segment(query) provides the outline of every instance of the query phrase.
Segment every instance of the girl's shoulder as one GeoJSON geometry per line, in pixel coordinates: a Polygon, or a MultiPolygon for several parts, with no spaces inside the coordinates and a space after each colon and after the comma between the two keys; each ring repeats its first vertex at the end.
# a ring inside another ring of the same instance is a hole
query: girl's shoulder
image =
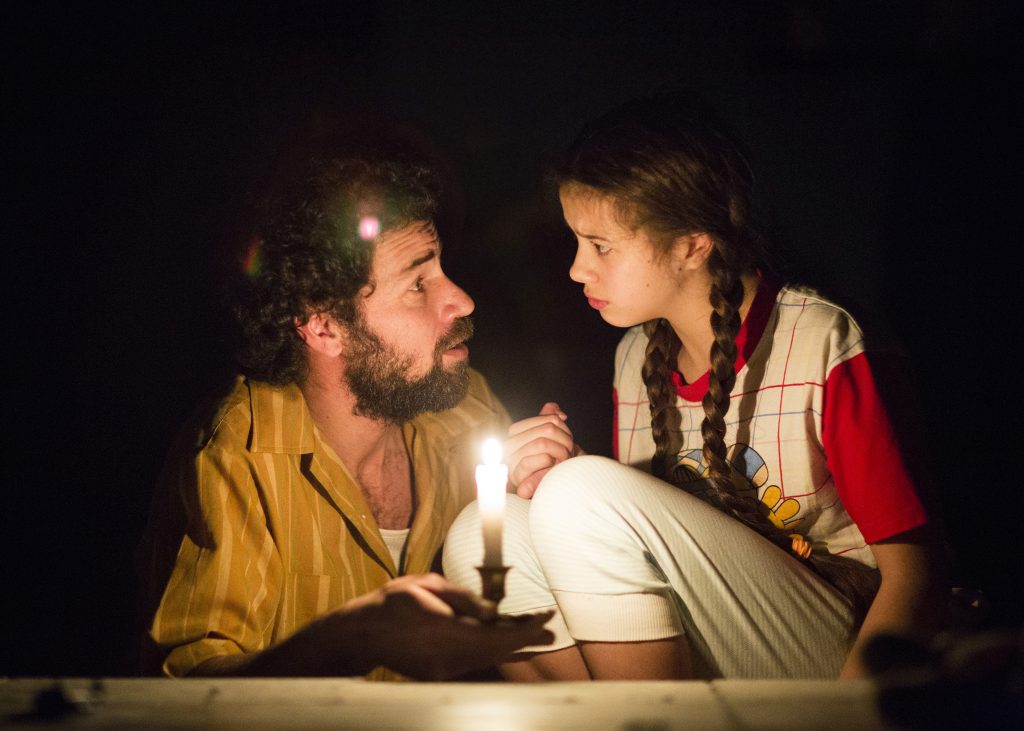
{"type": "Polygon", "coordinates": [[[905,350],[884,319],[876,313],[862,306],[852,309],[837,303],[813,288],[800,284],[788,284],[780,288],[776,302],[777,316],[775,328],[776,332],[796,331],[799,335],[814,337],[815,333],[829,342],[833,348],[841,349],[856,348],[870,352],[888,352],[905,356],[905,350]]]}
{"type": "Polygon", "coordinates": [[[839,317],[855,321],[854,316],[845,308],[821,293],[816,289],[807,285],[796,283],[789,283],[780,287],[776,300],[776,306],[780,308],[792,308],[810,310],[812,315],[827,317],[839,317]]]}
{"type": "Polygon", "coordinates": [[[786,284],[779,289],[775,305],[777,311],[776,328],[787,331],[795,329],[804,330],[825,330],[842,333],[856,338],[863,338],[863,331],[858,321],[850,311],[811,287],[800,284],[786,284]]]}

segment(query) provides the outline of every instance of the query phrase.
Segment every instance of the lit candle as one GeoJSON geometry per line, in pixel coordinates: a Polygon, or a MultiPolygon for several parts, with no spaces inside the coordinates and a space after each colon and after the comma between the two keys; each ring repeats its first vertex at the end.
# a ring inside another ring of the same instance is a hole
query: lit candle
{"type": "Polygon", "coordinates": [[[483,567],[494,568],[502,566],[502,524],[508,476],[508,466],[502,463],[502,445],[497,439],[491,438],[484,442],[482,450],[483,464],[477,466],[475,475],[476,479],[479,511],[482,527],[484,547],[483,567]]]}

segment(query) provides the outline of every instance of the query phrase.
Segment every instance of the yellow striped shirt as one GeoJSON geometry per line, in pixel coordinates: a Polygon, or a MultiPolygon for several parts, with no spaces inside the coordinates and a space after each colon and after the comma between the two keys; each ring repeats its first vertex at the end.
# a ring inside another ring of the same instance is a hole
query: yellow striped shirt
{"type": "MultiPolygon", "coordinates": [[[[416,508],[401,566],[396,567],[360,488],[337,454],[320,438],[298,386],[274,387],[240,377],[205,428],[185,433],[172,450],[159,487],[147,539],[148,554],[142,569],[150,612],[143,660],[148,670],[180,677],[213,656],[254,652],[279,642],[313,619],[401,574],[429,572],[450,524],[461,509],[476,496],[473,472],[483,438],[503,435],[508,423],[507,413],[479,374],[472,371],[468,396],[452,410],[420,415],[404,426],[403,433],[412,461],[416,508]]],[[[400,677],[379,667],[369,677],[379,679],[400,677]]]]}

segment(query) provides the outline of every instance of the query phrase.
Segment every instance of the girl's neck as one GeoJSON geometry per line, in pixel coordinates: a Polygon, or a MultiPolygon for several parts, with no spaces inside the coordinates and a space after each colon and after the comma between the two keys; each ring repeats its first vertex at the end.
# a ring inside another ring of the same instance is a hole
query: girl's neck
{"type": "MultiPolygon", "coordinates": [[[[667,318],[682,343],[677,360],[677,367],[687,383],[693,383],[711,368],[710,349],[715,337],[710,322],[712,310],[709,298],[711,284],[710,278],[705,276],[701,282],[693,282],[697,286],[688,287],[686,292],[681,292],[675,311],[667,318]]],[[[742,275],[744,295],[740,310],[740,320],[746,317],[758,289],[760,279],[756,274],[742,275]]]]}

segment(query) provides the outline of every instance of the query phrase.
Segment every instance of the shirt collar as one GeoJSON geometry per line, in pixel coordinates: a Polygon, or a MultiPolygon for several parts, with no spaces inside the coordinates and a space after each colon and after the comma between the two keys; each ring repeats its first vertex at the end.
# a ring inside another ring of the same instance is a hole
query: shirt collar
{"type": "MultiPolygon", "coordinates": [[[[781,286],[767,277],[762,277],[753,301],[736,337],[737,356],[734,366],[735,373],[739,373],[753,353],[759,342],[771,315],[772,310],[781,286]]],[[[709,373],[705,373],[693,383],[685,383],[680,371],[672,371],[672,382],[679,396],[688,401],[700,401],[709,388],[709,373]]]]}
{"type": "Polygon", "coordinates": [[[252,413],[252,429],[249,446],[251,451],[290,454],[313,453],[315,442],[313,421],[298,385],[273,386],[259,381],[248,380],[252,413]]]}

